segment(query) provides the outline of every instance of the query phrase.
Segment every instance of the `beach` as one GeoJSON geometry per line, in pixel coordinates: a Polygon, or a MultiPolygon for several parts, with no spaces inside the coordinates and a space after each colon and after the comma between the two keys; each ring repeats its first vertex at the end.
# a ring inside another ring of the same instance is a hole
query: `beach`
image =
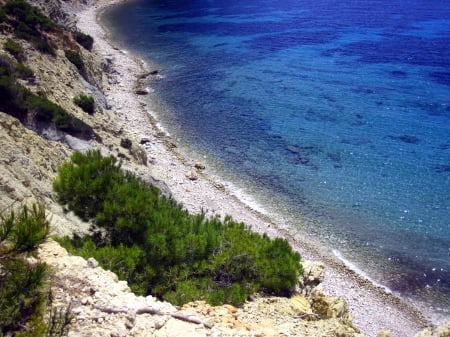
{"type": "Polygon", "coordinates": [[[268,215],[259,211],[248,202],[244,202],[231,183],[224,181],[209,172],[207,159],[189,157],[182,151],[182,144],[177,144],[158,123],[158,111],[148,111],[145,95],[136,94],[136,87],[143,74],[160,70],[157,65],[146,63],[115,45],[109,38],[107,32],[99,20],[99,16],[107,7],[119,2],[114,0],[100,2],[78,12],[78,29],[94,37],[94,51],[109,61],[116,74],[116,83],[106,83],[104,89],[107,103],[123,122],[123,129],[145,148],[150,164],[146,167],[142,167],[135,173],[144,178],[149,175],[165,183],[175,199],[191,212],[205,211],[207,215],[230,215],[236,220],[245,222],[256,232],[265,233],[271,237],[281,236],[287,239],[301,253],[303,260],[319,260],[325,263],[326,268],[324,281],[322,287],[329,296],[338,296],[347,300],[356,325],[368,336],[376,336],[381,330],[389,330],[393,336],[412,336],[429,323],[419,310],[361,276],[350,269],[330,251],[314,244],[314,238],[309,239],[288,232],[283,226],[283,219],[275,215],[268,215]],[[206,169],[197,169],[199,161],[205,165],[206,169]]]}

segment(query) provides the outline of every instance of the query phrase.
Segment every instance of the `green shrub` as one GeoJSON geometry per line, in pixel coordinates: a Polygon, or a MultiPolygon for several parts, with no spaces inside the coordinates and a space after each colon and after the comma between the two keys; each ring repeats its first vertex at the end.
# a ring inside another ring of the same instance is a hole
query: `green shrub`
{"type": "Polygon", "coordinates": [[[37,331],[38,321],[42,321],[43,313],[46,301],[45,286],[48,273],[46,265],[42,263],[30,263],[24,258],[23,252],[32,253],[38,245],[46,240],[49,228],[43,205],[34,205],[29,209],[26,205],[17,213],[12,211],[8,214],[0,214],[0,335],[19,331],[28,330],[29,334],[38,336],[37,331]]]}
{"type": "Polygon", "coordinates": [[[45,98],[38,96],[27,89],[17,82],[17,78],[27,79],[31,79],[33,75],[32,71],[21,63],[17,63],[7,57],[0,55],[0,109],[24,122],[29,113],[33,113],[37,122],[49,123],[53,123],[55,127],[74,136],[84,139],[91,139],[96,136],[91,127],[79,119],[71,115],[61,107],[45,98]]]}
{"type": "Polygon", "coordinates": [[[18,63],[16,64],[15,73],[17,77],[25,80],[29,80],[34,79],[34,74],[32,70],[28,67],[22,63],[18,63]]]}
{"type": "Polygon", "coordinates": [[[12,237],[11,239],[14,245],[14,249],[18,251],[32,251],[48,237],[50,230],[50,224],[46,218],[44,206],[34,204],[30,210],[25,205],[17,217],[16,224],[12,232],[12,237]]]}
{"type": "Polygon", "coordinates": [[[95,106],[93,97],[88,96],[84,95],[80,95],[76,97],[75,97],[73,101],[74,103],[75,104],[80,107],[83,111],[91,115],[93,114],[95,110],[95,106]]]}
{"type": "Polygon", "coordinates": [[[27,32],[35,32],[32,34],[38,34],[38,30],[49,31],[55,27],[55,23],[41,12],[37,7],[31,5],[24,0],[10,0],[5,4],[4,9],[7,14],[15,17],[17,21],[16,23],[18,24],[22,23],[26,28],[27,32]]]}
{"type": "Polygon", "coordinates": [[[85,66],[80,54],[78,52],[70,50],[65,50],[65,55],[68,60],[73,64],[74,64],[81,74],[84,74],[85,66]]]}
{"type": "Polygon", "coordinates": [[[0,8],[0,23],[4,22],[8,19],[7,18],[6,14],[3,8],[0,8]]]}
{"type": "Polygon", "coordinates": [[[20,106],[28,111],[34,111],[36,120],[43,122],[50,122],[54,124],[56,128],[75,136],[85,139],[93,138],[95,135],[91,127],[77,118],[71,115],[61,107],[45,98],[36,95],[30,92],[27,92],[20,106]]]}
{"type": "Polygon", "coordinates": [[[34,44],[36,48],[42,52],[52,55],[56,55],[54,49],[47,40],[43,32],[47,32],[53,30],[56,26],[54,22],[46,16],[36,7],[23,0],[9,0],[4,7],[4,12],[10,16],[11,20],[8,21],[14,28],[14,32],[17,37],[27,40],[34,44]]]}
{"type": "Polygon", "coordinates": [[[271,239],[253,232],[244,224],[233,221],[230,217],[207,219],[203,214],[191,215],[172,199],[164,197],[157,188],[148,185],[132,174],[121,170],[120,165],[114,157],[102,157],[98,151],[90,151],[85,154],[75,153],[70,162],[62,165],[53,186],[60,203],[65,204],[83,219],[93,221],[92,236],[63,241],[70,250],[86,257],[94,256],[104,266],[113,270],[126,279],[134,290],[141,294],[152,294],[180,305],[191,300],[203,298],[212,304],[232,303],[241,304],[252,292],[261,291],[282,295],[291,293],[301,271],[300,256],[284,239],[271,239]]]}
{"type": "Polygon", "coordinates": [[[75,40],[82,46],[87,50],[90,51],[92,50],[94,40],[93,39],[90,35],[77,31],[74,34],[75,40]]]}
{"type": "Polygon", "coordinates": [[[9,38],[4,42],[4,47],[6,51],[7,51],[11,54],[19,61],[23,60],[24,58],[23,49],[21,45],[9,38]]]}
{"type": "Polygon", "coordinates": [[[44,53],[54,56],[56,56],[56,53],[54,48],[48,41],[41,39],[36,40],[32,41],[37,49],[41,52],[44,53]]]}

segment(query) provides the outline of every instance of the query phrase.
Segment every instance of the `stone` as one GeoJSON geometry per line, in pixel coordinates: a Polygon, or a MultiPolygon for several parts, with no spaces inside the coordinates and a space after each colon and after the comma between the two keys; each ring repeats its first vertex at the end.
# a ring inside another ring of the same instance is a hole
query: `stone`
{"type": "Polygon", "coordinates": [[[205,164],[201,163],[203,162],[198,162],[196,163],[195,163],[194,167],[199,170],[204,170],[206,168],[205,164]]]}
{"type": "Polygon", "coordinates": [[[136,95],[148,95],[149,92],[148,91],[146,88],[138,88],[140,89],[136,89],[135,92],[136,95]]]}
{"type": "Polygon", "coordinates": [[[301,293],[306,296],[310,295],[313,288],[317,287],[323,281],[325,277],[325,266],[322,262],[314,261],[303,261],[302,263],[304,272],[302,277],[299,280],[298,287],[297,291],[301,293]]]}
{"type": "Polygon", "coordinates": [[[140,146],[133,143],[130,148],[129,151],[131,155],[135,160],[138,164],[146,166],[148,160],[146,151],[140,146]]]}
{"type": "Polygon", "coordinates": [[[191,170],[192,171],[188,171],[185,176],[190,180],[193,181],[198,180],[199,177],[197,173],[196,172],[191,170]]]}
{"type": "Polygon", "coordinates": [[[431,328],[431,327],[425,329],[416,334],[415,337],[450,337],[450,320],[435,328],[431,328]]]}
{"type": "Polygon", "coordinates": [[[312,291],[310,298],[311,307],[313,312],[324,318],[342,318],[346,320],[350,320],[350,315],[348,315],[348,307],[347,303],[344,299],[335,297],[327,297],[323,292],[323,291],[315,287],[312,291]]]}
{"type": "Polygon", "coordinates": [[[291,307],[293,311],[296,315],[311,314],[313,313],[312,310],[311,306],[307,298],[302,295],[295,295],[291,297],[290,302],[291,307]]]}
{"type": "Polygon", "coordinates": [[[90,268],[97,268],[99,265],[99,263],[92,257],[87,260],[87,266],[90,268]]]}

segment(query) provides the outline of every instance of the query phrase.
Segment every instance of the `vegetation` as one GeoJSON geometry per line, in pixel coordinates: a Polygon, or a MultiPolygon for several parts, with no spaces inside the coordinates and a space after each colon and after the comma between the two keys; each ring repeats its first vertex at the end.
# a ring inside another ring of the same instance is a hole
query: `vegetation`
{"type": "Polygon", "coordinates": [[[48,294],[48,270],[46,264],[39,262],[33,262],[26,256],[34,254],[37,247],[47,239],[50,229],[43,205],[35,204],[30,208],[24,205],[18,213],[12,211],[8,214],[0,214],[0,336],[8,335],[28,337],[53,336],[61,336],[67,332],[69,319],[68,311],[52,309],[48,294]],[[46,320],[47,315],[51,320],[46,320]]]}
{"type": "Polygon", "coordinates": [[[4,9],[0,7],[0,23],[5,22],[7,19],[6,13],[5,13],[4,9]]]}
{"type": "Polygon", "coordinates": [[[84,62],[83,61],[80,54],[78,52],[70,50],[65,50],[65,55],[68,60],[73,64],[74,64],[81,74],[84,74],[85,70],[84,62]]]}
{"type": "Polygon", "coordinates": [[[4,46],[5,50],[7,51],[15,57],[18,61],[22,61],[24,58],[23,49],[21,45],[9,38],[5,41],[4,46]]]}
{"type": "Polygon", "coordinates": [[[63,108],[45,98],[35,94],[17,82],[17,78],[28,79],[33,77],[32,71],[21,63],[17,63],[6,57],[0,55],[0,110],[1,110],[17,118],[24,123],[28,117],[33,116],[35,122],[40,123],[53,123],[55,127],[72,135],[85,139],[95,138],[95,134],[90,126],[86,124],[82,121],[66,112],[63,108]]]}
{"type": "Polygon", "coordinates": [[[93,97],[84,95],[78,95],[80,96],[75,97],[73,101],[74,103],[75,104],[80,107],[83,111],[91,115],[93,114],[95,110],[95,106],[93,97]]]}
{"type": "Polygon", "coordinates": [[[203,214],[191,215],[172,199],[164,197],[157,188],[148,185],[131,173],[122,171],[119,163],[115,157],[102,157],[98,150],[85,153],[74,153],[70,161],[62,165],[53,186],[60,203],[65,205],[83,219],[93,221],[92,234],[84,237],[66,238],[62,242],[71,251],[86,257],[94,257],[105,267],[112,270],[127,280],[134,291],[140,294],[151,294],[179,305],[192,300],[203,299],[212,304],[232,303],[236,305],[244,302],[251,293],[262,291],[277,294],[289,294],[295,285],[302,270],[298,253],[294,252],[286,241],[278,238],[274,240],[250,231],[243,223],[238,223],[227,217],[223,220],[217,217],[209,219],[203,214]]]}
{"type": "Polygon", "coordinates": [[[17,37],[31,42],[36,48],[42,52],[47,53],[52,55],[56,55],[54,48],[49,42],[45,34],[45,33],[53,30],[56,26],[54,22],[46,16],[36,7],[31,5],[24,0],[9,0],[4,6],[3,11],[6,17],[3,20],[9,23],[14,28],[14,32],[17,37]]]}
{"type": "Polygon", "coordinates": [[[90,35],[83,33],[79,31],[76,31],[74,34],[75,40],[82,46],[87,50],[90,51],[92,50],[94,40],[93,39],[90,35]]]}

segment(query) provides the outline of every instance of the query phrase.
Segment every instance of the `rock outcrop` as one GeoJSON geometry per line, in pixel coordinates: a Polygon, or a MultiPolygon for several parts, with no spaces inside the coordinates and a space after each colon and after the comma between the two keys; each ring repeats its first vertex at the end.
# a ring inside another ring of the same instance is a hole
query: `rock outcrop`
{"type": "Polygon", "coordinates": [[[338,336],[357,337],[364,336],[345,317],[347,313],[344,306],[336,310],[336,301],[323,296],[306,298],[299,294],[291,298],[269,297],[257,295],[240,309],[229,305],[213,307],[203,301],[191,302],[180,308],[175,307],[169,303],[159,301],[151,296],[144,297],[134,295],[125,281],[120,281],[114,273],[101,269],[94,259],[85,260],[79,257],[70,255],[53,240],[39,247],[39,257],[47,263],[53,271],[53,304],[57,307],[64,308],[70,306],[73,317],[69,337],[106,336],[157,336],[161,337],[176,336],[243,336],[338,336]],[[311,309],[317,306],[318,302],[325,313],[325,319],[311,309]]]}

